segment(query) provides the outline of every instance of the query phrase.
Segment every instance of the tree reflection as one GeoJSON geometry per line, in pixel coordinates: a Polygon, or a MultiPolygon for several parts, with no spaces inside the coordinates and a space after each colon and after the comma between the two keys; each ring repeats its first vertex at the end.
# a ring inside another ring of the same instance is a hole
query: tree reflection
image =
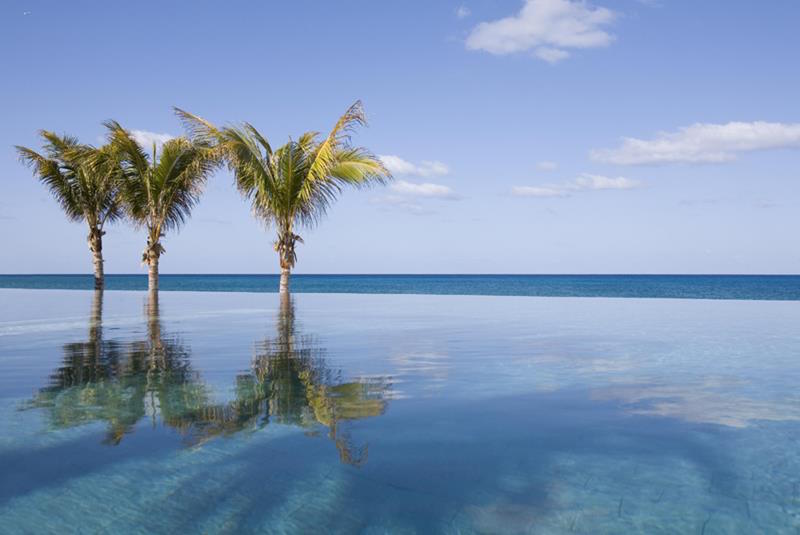
{"type": "Polygon", "coordinates": [[[62,365],[50,377],[49,385],[39,391],[29,406],[49,409],[50,421],[54,427],[69,427],[97,421],[108,422],[107,443],[116,444],[146,415],[155,420],[157,412],[167,416],[172,410],[182,411],[181,405],[208,403],[209,396],[198,375],[191,370],[188,351],[177,337],[165,338],[161,335],[157,299],[148,299],[148,339],[129,343],[104,339],[102,332],[103,290],[96,290],[93,298],[87,341],[65,344],[62,365]]]}
{"type": "Polygon", "coordinates": [[[65,344],[62,365],[50,376],[50,383],[29,402],[28,407],[47,409],[52,426],[62,428],[96,422],[108,422],[106,443],[117,444],[145,417],[178,430],[189,445],[196,445],[218,436],[259,429],[271,423],[300,426],[314,434],[314,428],[323,425],[337,449],[342,462],[359,466],[367,457],[367,446],[354,443],[347,429],[348,422],[382,414],[386,407],[386,394],[390,385],[383,379],[344,382],[340,371],[330,369],[314,337],[297,332],[292,296],[282,296],[275,335],[257,344],[251,370],[237,376],[232,401],[215,402],[211,391],[191,365],[190,350],[178,336],[163,334],[157,293],[149,293],[146,308],[148,338],[130,343],[103,339],[102,328],[103,291],[99,290],[94,293],[87,341],[65,344]]]}
{"type": "Polygon", "coordinates": [[[320,424],[328,428],[328,436],[335,444],[342,462],[358,465],[367,460],[367,445],[355,446],[346,428],[347,422],[382,414],[386,407],[386,394],[390,385],[383,379],[342,382],[340,373],[327,367],[322,349],[318,347],[313,337],[296,332],[294,304],[290,295],[283,295],[275,335],[258,344],[250,372],[237,375],[234,400],[223,404],[195,406],[180,413],[161,414],[168,425],[183,430],[190,443],[197,443],[218,435],[234,433],[246,429],[259,429],[270,422],[312,428],[320,424]]]}
{"type": "Polygon", "coordinates": [[[115,341],[104,341],[102,334],[102,318],[103,290],[95,290],[90,314],[88,341],[64,344],[64,358],[61,366],[50,377],[49,385],[41,390],[30,404],[35,407],[46,407],[50,409],[50,421],[56,427],[68,427],[100,420],[109,422],[109,442],[117,443],[120,437],[144,415],[141,391],[128,381],[130,363],[126,362],[129,356],[123,345],[115,341]]]}

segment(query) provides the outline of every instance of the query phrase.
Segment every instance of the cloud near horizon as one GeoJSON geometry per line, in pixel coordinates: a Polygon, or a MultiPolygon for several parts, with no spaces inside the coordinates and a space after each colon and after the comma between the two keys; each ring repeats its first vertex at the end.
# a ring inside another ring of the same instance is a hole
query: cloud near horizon
{"type": "Polygon", "coordinates": [[[739,153],[782,148],[800,148],[800,123],[780,123],[756,121],[754,122],[730,122],[723,124],[697,123],[679,129],[675,132],[660,132],[651,140],[628,137],[623,138],[620,146],[614,149],[591,150],[590,155],[592,160],[621,165],[636,165],[682,163],[719,163],[735,160],[739,153]]]}
{"type": "Polygon", "coordinates": [[[489,22],[482,22],[473,29],[466,40],[466,48],[470,50],[481,50],[497,55],[504,55],[523,52],[530,52],[536,57],[550,63],[556,63],[569,57],[571,52],[567,49],[583,49],[609,46],[615,37],[602,28],[615,21],[616,13],[604,7],[594,7],[584,1],[564,0],[525,0],[523,7],[516,15],[489,22]]]}
{"type": "Polygon", "coordinates": [[[627,190],[637,188],[642,184],[638,181],[623,177],[609,177],[601,175],[582,173],[577,179],[561,184],[549,184],[541,186],[517,186],[512,189],[512,195],[522,197],[533,197],[544,198],[567,197],[579,192],[605,190],[627,190]]]}

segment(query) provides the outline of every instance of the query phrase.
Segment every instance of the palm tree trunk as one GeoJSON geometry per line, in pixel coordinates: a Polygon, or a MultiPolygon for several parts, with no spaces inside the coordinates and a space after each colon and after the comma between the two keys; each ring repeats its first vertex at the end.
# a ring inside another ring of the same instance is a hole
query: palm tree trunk
{"type": "Polygon", "coordinates": [[[290,273],[296,259],[294,250],[296,241],[299,237],[292,232],[290,225],[278,232],[278,239],[275,244],[275,250],[278,252],[281,272],[279,291],[281,295],[289,294],[290,273]]]}
{"type": "Polygon", "coordinates": [[[92,252],[94,269],[94,286],[95,290],[102,290],[104,287],[104,262],[102,254],[102,232],[95,229],[91,229],[88,239],[90,251],[92,252]]]}
{"type": "Polygon", "coordinates": [[[159,274],[158,270],[159,260],[159,256],[151,252],[148,256],[148,291],[151,293],[158,291],[159,283],[159,274]]]}
{"type": "Polygon", "coordinates": [[[284,295],[289,293],[290,269],[285,267],[281,267],[281,273],[279,290],[280,294],[284,295]]]}

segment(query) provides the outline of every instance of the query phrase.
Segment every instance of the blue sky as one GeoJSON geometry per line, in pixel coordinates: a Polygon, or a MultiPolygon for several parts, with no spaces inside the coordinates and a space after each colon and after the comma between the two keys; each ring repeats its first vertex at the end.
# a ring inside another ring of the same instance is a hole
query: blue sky
{"type": "MultiPolygon", "coordinates": [[[[346,192],[319,227],[302,232],[306,242],[299,251],[297,273],[800,273],[800,67],[800,3],[792,0],[756,1],[531,0],[272,2],[53,2],[11,0],[0,5],[0,184],[0,273],[89,273],[91,266],[83,225],[66,222],[57,205],[16,159],[13,144],[38,147],[37,129],[71,133],[93,144],[104,134],[100,122],[113,118],[131,130],[180,136],[182,127],[170,110],[175,105],[219,123],[249,120],[277,144],[306,130],[327,130],[352,101],[362,99],[371,123],[354,140],[386,158],[397,179],[392,187],[346,192]]],[[[187,226],[164,239],[163,273],[277,273],[272,233],[252,218],[226,171],[214,176],[187,226]]],[[[109,229],[104,246],[107,273],[139,273],[145,232],[120,225],[109,229]]]]}

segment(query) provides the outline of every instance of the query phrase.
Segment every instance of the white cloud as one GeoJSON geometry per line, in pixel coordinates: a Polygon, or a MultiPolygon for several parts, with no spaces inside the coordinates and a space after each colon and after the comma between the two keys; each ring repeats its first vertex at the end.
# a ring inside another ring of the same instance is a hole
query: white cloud
{"type": "MultiPolygon", "coordinates": [[[[370,199],[373,204],[381,205],[389,209],[396,209],[416,215],[427,215],[437,213],[430,206],[430,202],[434,200],[459,200],[463,198],[448,186],[429,182],[417,183],[404,180],[399,180],[392,183],[389,188],[392,194],[370,199]]],[[[415,172],[419,175],[420,167],[395,157],[380,156],[386,166],[395,173],[410,174],[415,172]],[[387,161],[394,164],[394,171],[387,161]],[[399,165],[393,158],[398,160],[404,165],[399,165]]],[[[443,173],[447,168],[437,170],[428,168],[421,169],[426,173],[435,172],[443,173]]]]}
{"type": "Polygon", "coordinates": [[[466,18],[467,17],[471,14],[471,10],[467,7],[463,5],[462,5],[457,8],[456,12],[456,16],[460,19],[466,18]]]}
{"type": "Polygon", "coordinates": [[[469,50],[481,50],[498,55],[530,51],[538,58],[554,63],[569,57],[569,49],[582,49],[608,46],[615,38],[602,28],[615,20],[615,13],[606,8],[590,6],[586,1],[568,0],[525,0],[524,6],[517,15],[493,21],[478,24],[467,37],[466,46],[469,50]]]}
{"type": "Polygon", "coordinates": [[[617,149],[591,150],[591,159],[621,165],[684,163],[715,163],[735,160],[737,153],[780,148],[800,148],[800,123],[774,123],[758,121],[756,122],[731,122],[724,124],[697,123],[674,132],[659,132],[654,139],[648,140],[633,138],[623,138],[622,143],[617,149]]]}
{"type": "Polygon", "coordinates": [[[396,155],[379,155],[379,158],[387,169],[394,175],[401,175],[427,177],[436,176],[443,176],[449,174],[449,167],[440,161],[424,161],[418,165],[410,162],[396,155]]]}
{"type": "Polygon", "coordinates": [[[638,188],[641,182],[624,177],[610,177],[599,175],[584,173],[577,178],[571,181],[560,184],[549,184],[541,186],[519,186],[512,188],[512,194],[516,196],[525,197],[537,197],[541,198],[552,197],[567,197],[579,192],[587,191],[608,190],[624,190],[638,188]]]}
{"type": "MultiPolygon", "coordinates": [[[[428,215],[436,212],[423,204],[431,199],[446,200],[458,200],[462,198],[450,186],[428,182],[418,183],[405,180],[399,180],[392,183],[389,187],[394,194],[381,197],[373,198],[371,202],[390,208],[399,209],[417,215],[428,215]]],[[[448,175],[450,171],[447,165],[438,161],[423,161],[419,164],[415,164],[395,155],[379,155],[380,160],[392,174],[404,176],[431,177],[448,175]]]]}
{"type": "Polygon", "coordinates": [[[572,183],[573,190],[598,190],[621,189],[632,189],[638,187],[640,183],[622,176],[613,178],[601,175],[588,174],[584,173],[572,183]]]}
{"type": "Polygon", "coordinates": [[[536,164],[536,166],[539,170],[546,171],[555,171],[558,167],[558,163],[551,161],[541,161],[536,164]]]}
{"type": "Polygon", "coordinates": [[[151,150],[154,143],[158,149],[166,142],[176,137],[166,133],[157,133],[141,130],[131,130],[131,136],[147,151],[151,150]]]}
{"type": "Polygon", "coordinates": [[[400,180],[391,184],[390,188],[396,193],[413,197],[435,198],[442,199],[449,199],[453,200],[459,198],[457,194],[450,187],[443,185],[431,183],[414,183],[403,180],[400,180]]]}

